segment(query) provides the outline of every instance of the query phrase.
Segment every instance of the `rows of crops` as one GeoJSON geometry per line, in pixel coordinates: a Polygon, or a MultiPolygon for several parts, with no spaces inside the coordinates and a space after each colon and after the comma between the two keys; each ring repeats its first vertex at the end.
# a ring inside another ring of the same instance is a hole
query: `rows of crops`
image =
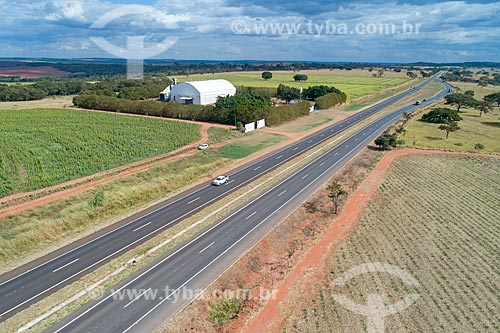
{"type": "Polygon", "coordinates": [[[384,318],[385,332],[500,332],[500,301],[498,297],[500,288],[500,212],[499,208],[500,188],[500,160],[463,157],[448,157],[431,155],[408,157],[398,160],[379,190],[376,199],[369,205],[356,229],[347,241],[342,243],[328,261],[329,271],[328,282],[317,290],[311,290],[313,300],[295,315],[284,331],[293,332],[365,332],[367,328],[366,317],[343,307],[334,299],[333,294],[342,294],[357,304],[366,305],[369,294],[384,294],[386,306],[400,301],[410,293],[419,294],[417,302],[403,310],[384,318]],[[367,273],[359,275],[343,286],[335,285],[332,281],[346,271],[362,263],[382,262],[397,266],[412,275],[418,281],[418,286],[409,286],[397,277],[387,273],[367,273]]]}
{"type": "Polygon", "coordinates": [[[38,189],[153,156],[170,151],[200,139],[199,125],[164,120],[91,112],[83,110],[38,109],[36,110],[18,110],[14,111],[0,110],[0,197],[13,193],[38,189]]]}

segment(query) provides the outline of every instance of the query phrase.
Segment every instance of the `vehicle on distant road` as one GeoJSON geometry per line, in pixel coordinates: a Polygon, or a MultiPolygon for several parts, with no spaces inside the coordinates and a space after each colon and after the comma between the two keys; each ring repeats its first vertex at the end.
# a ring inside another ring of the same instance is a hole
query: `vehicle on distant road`
{"type": "Polygon", "coordinates": [[[415,105],[419,105],[420,103],[420,101],[417,101],[413,104],[415,105]]]}
{"type": "Polygon", "coordinates": [[[212,185],[214,185],[218,186],[223,185],[223,184],[228,182],[229,178],[230,177],[224,176],[218,176],[212,183],[212,185]]]}
{"type": "Polygon", "coordinates": [[[204,150],[208,148],[209,146],[208,144],[204,143],[205,144],[200,144],[198,147],[199,150],[204,150]]]}

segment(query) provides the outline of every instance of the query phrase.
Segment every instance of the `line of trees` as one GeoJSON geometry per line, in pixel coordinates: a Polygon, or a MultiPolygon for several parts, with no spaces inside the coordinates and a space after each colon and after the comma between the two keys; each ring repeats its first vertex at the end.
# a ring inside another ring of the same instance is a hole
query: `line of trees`
{"type": "Polygon", "coordinates": [[[220,99],[216,105],[184,105],[177,103],[166,103],[155,101],[144,101],[120,99],[116,97],[103,96],[99,95],[83,95],[75,96],[73,100],[74,105],[82,108],[103,110],[124,113],[140,114],[145,115],[220,123],[227,124],[234,124],[240,122],[252,122],[264,118],[269,126],[274,126],[301,116],[309,114],[309,103],[305,101],[298,103],[281,106],[272,106],[269,99],[256,93],[246,93],[220,99]]]}
{"type": "Polygon", "coordinates": [[[445,80],[450,81],[456,81],[472,83],[477,83],[481,87],[485,87],[489,85],[496,86],[500,86],[500,73],[492,73],[490,76],[490,72],[483,70],[476,73],[468,69],[457,69],[446,73],[441,77],[445,80]]]}
{"type": "Polygon", "coordinates": [[[87,82],[83,80],[44,80],[25,85],[20,84],[10,85],[0,84],[0,102],[9,101],[20,101],[39,100],[51,96],[64,96],[80,94],[93,94],[107,96],[112,96],[116,95],[120,98],[135,100],[154,98],[158,97],[158,92],[162,90],[172,82],[167,77],[155,78],[150,77],[143,80],[131,80],[120,78],[108,78],[95,83],[87,82]]]}
{"type": "Polygon", "coordinates": [[[460,112],[462,107],[472,108],[479,111],[479,117],[486,113],[489,113],[493,108],[493,103],[497,103],[498,106],[500,106],[500,93],[493,93],[485,96],[482,101],[474,99],[474,92],[470,90],[463,93],[454,93],[449,95],[445,97],[445,104],[456,106],[456,113],[460,112]]]}
{"type": "Polygon", "coordinates": [[[347,98],[346,94],[335,87],[331,87],[323,85],[317,86],[312,86],[303,90],[302,94],[299,89],[294,87],[287,86],[280,84],[277,89],[277,97],[289,103],[293,100],[305,99],[313,101],[316,101],[316,104],[319,109],[326,109],[333,106],[346,102],[347,98]]]}

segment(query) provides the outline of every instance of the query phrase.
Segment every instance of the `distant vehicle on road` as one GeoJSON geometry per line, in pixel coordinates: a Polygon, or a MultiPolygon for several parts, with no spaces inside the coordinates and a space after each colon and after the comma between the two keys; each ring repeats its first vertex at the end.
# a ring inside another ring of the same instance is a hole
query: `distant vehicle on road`
{"type": "Polygon", "coordinates": [[[230,177],[224,176],[218,176],[212,183],[212,185],[214,185],[218,186],[223,185],[223,184],[228,182],[229,178],[230,177]]]}
{"type": "Polygon", "coordinates": [[[200,144],[198,147],[199,150],[204,150],[208,148],[209,146],[208,144],[204,143],[205,144],[200,144]]]}
{"type": "Polygon", "coordinates": [[[420,101],[417,101],[413,104],[416,105],[420,105],[420,101]]]}

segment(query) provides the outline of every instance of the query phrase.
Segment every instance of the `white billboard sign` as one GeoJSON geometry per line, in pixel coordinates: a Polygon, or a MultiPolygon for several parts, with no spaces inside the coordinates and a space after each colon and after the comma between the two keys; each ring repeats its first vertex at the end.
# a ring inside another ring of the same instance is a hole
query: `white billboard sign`
{"type": "Polygon", "coordinates": [[[245,124],[245,133],[247,133],[255,130],[255,122],[247,124],[245,124]]]}
{"type": "Polygon", "coordinates": [[[257,123],[256,128],[259,129],[266,126],[265,119],[260,119],[262,120],[258,120],[256,123],[256,125],[257,123]]]}

